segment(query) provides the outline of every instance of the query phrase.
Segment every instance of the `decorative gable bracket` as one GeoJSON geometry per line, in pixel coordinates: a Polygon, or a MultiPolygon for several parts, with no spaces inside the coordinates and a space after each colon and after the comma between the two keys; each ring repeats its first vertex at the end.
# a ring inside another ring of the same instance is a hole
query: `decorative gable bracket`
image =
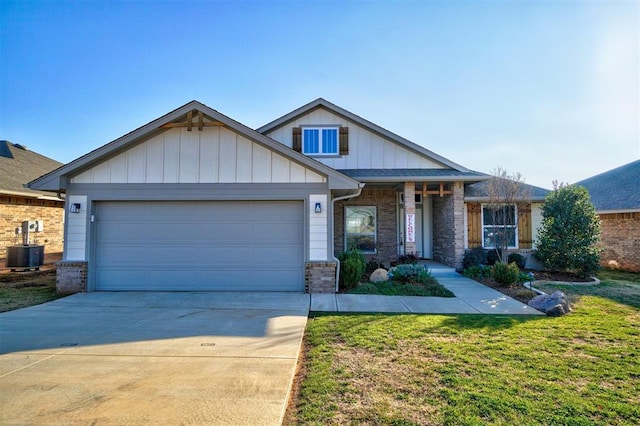
{"type": "Polygon", "coordinates": [[[204,127],[209,127],[224,126],[224,124],[218,121],[209,119],[209,118],[204,116],[203,112],[198,110],[192,110],[186,113],[186,119],[183,121],[167,123],[159,127],[168,129],[171,128],[186,127],[187,131],[192,131],[193,127],[197,127],[198,131],[202,131],[204,127]]]}

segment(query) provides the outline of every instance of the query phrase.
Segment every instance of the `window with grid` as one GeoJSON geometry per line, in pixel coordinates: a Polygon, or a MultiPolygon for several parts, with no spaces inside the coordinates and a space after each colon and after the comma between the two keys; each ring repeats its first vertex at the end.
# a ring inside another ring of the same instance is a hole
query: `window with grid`
{"type": "Polygon", "coordinates": [[[338,127],[325,127],[313,128],[305,127],[302,131],[302,139],[303,153],[310,155],[338,155],[338,145],[339,131],[338,127]]]}

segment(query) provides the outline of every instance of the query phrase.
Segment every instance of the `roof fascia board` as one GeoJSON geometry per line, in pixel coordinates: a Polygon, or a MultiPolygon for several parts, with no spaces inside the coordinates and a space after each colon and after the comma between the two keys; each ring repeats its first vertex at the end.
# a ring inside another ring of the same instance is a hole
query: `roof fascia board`
{"type": "MultiPolygon", "coordinates": [[[[465,202],[489,202],[490,200],[488,197],[484,196],[468,196],[470,197],[465,196],[464,199],[465,202]]],[[[545,201],[545,197],[530,197],[526,198],[526,200],[532,202],[539,202],[541,203],[545,201]]]]}
{"type": "Polygon", "coordinates": [[[442,164],[462,172],[468,172],[470,170],[429,150],[361,117],[322,98],[319,98],[269,123],[257,129],[258,133],[264,133],[269,132],[301,116],[318,108],[323,107],[374,132],[407,148],[421,155],[425,156],[442,164]]]}
{"type": "Polygon", "coordinates": [[[598,214],[614,214],[635,213],[640,212],[640,207],[636,208],[626,209],[606,210],[596,210],[597,215],[598,214]]]}
{"type": "Polygon", "coordinates": [[[447,176],[440,177],[434,176],[398,176],[388,177],[372,176],[368,177],[364,176],[365,177],[358,177],[359,180],[363,182],[380,183],[390,182],[397,183],[410,181],[423,182],[457,182],[462,181],[466,183],[474,183],[485,180],[487,178],[475,176],[459,176],[455,177],[447,176]]]}
{"type": "Polygon", "coordinates": [[[58,201],[64,201],[63,199],[53,195],[40,194],[31,192],[25,192],[5,190],[0,190],[0,194],[12,196],[21,196],[19,197],[38,199],[58,201]]]}
{"type": "Polygon", "coordinates": [[[342,184],[354,189],[358,187],[358,181],[340,173],[329,167],[300,153],[294,151],[274,140],[234,120],[199,102],[194,100],[147,124],[65,165],[54,171],[32,181],[27,185],[32,189],[41,189],[54,190],[66,187],[64,178],[72,174],[78,173],[99,161],[125,149],[133,142],[159,131],[160,126],[172,122],[194,109],[202,112],[213,119],[221,122],[233,130],[297,163],[326,176],[330,182],[342,182],[342,184]],[[54,188],[53,182],[59,182],[59,187],[54,188]]]}

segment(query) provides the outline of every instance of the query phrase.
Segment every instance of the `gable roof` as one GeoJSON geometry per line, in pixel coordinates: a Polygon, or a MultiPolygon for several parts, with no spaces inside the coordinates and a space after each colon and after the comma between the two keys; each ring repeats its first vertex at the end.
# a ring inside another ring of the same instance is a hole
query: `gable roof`
{"type": "Polygon", "coordinates": [[[369,130],[410,150],[437,162],[461,172],[470,172],[470,170],[400,136],[365,119],[322,98],[319,98],[257,129],[258,132],[265,134],[294,120],[301,116],[319,108],[324,108],[335,114],[343,117],[369,130]]]}
{"type": "Polygon", "coordinates": [[[590,193],[591,200],[595,207],[597,212],[611,212],[640,211],[640,160],[635,161],[611,170],[583,180],[575,184],[585,187],[590,193]]]}
{"type": "MultiPolygon", "coordinates": [[[[465,201],[487,201],[489,197],[488,190],[491,177],[489,180],[468,185],[465,188],[464,195],[465,201]]],[[[536,201],[540,202],[544,201],[550,190],[524,183],[521,186],[523,194],[527,194],[529,199],[532,201],[536,201]]]]}
{"type": "Polygon", "coordinates": [[[209,120],[216,122],[269,149],[276,152],[284,157],[326,176],[329,183],[329,189],[357,189],[359,182],[313,159],[296,152],[288,148],[274,140],[236,121],[197,101],[194,100],[141,127],[71,162],[56,170],[29,183],[29,187],[44,190],[65,190],[70,176],[76,174],[102,161],[135,145],[146,138],[159,134],[164,130],[163,126],[169,126],[177,121],[182,120],[195,110],[202,113],[209,120]]]}
{"type": "Polygon", "coordinates": [[[42,175],[60,167],[62,163],[32,151],[21,145],[12,143],[5,140],[0,140],[0,193],[8,195],[17,195],[27,197],[51,199],[59,199],[46,192],[32,190],[24,187],[28,182],[42,175]]]}

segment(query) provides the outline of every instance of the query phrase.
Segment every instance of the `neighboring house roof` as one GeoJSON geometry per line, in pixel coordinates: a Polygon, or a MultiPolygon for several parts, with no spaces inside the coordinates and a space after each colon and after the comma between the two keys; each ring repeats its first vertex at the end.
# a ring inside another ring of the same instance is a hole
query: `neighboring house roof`
{"type": "MultiPolygon", "coordinates": [[[[485,201],[489,199],[488,190],[491,179],[484,181],[468,185],[465,188],[465,201],[485,201]]],[[[544,201],[547,195],[550,191],[546,189],[539,187],[523,183],[522,186],[522,193],[527,194],[529,199],[532,201],[544,201]]]]}
{"type": "Polygon", "coordinates": [[[29,187],[47,190],[65,190],[69,177],[82,171],[133,146],[149,137],[159,134],[164,130],[163,126],[170,125],[178,120],[182,120],[195,110],[203,113],[206,118],[223,125],[243,136],[270,149],[291,160],[327,176],[330,189],[355,189],[359,187],[359,182],[315,160],[297,152],[197,101],[193,100],[161,117],[87,154],[56,170],[29,183],[29,187]]]}
{"type": "Polygon", "coordinates": [[[640,211],[640,160],[635,161],[611,170],[575,183],[577,185],[585,187],[590,193],[591,200],[595,207],[597,212],[617,212],[640,211]]]}
{"type": "Polygon", "coordinates": [[[478,172],[470,171],[462,171],[451,169],[339,169],[340,172],[360,181],[367,182],[378,182],[403,181],[408,178],[418,181],[458,181],[462,180],[473,181],[488,179],[489,176],[478,172]]]}
{"type": "Polygon", "coordinates": [[[318,108],[324,108],[335,114],[343,117],[379,135],[421,155],[425,156],[437,162],[461,172],[473,172],[462,166],[404,138],[338,106],[322,98],[319,98],[269,123],[257,129],[258,132],[265,134],[270,132],[277,128],[297,119],[297,118],[310,112],[318,108]]]}
{"type": "Polygon", "coordinates": [[[29,189],[24,187],[28,182],[64,165],[59,162],[32,151],[21,145],[12,143],[5,140],[0,140],[0,194],[28,197],[30,198],[59,199],[50,193],[29,189]]]}

